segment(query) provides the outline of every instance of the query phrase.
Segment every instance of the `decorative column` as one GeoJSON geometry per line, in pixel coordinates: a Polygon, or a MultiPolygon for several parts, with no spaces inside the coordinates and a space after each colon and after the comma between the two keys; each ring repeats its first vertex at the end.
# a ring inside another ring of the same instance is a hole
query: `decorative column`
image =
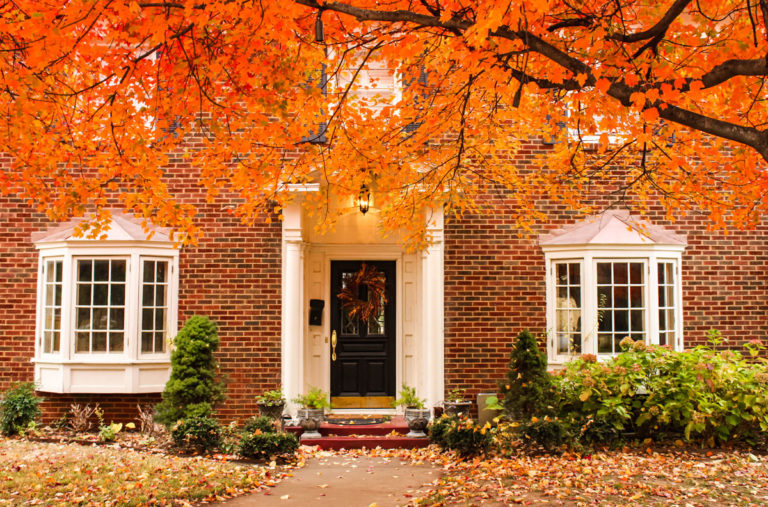
{"type": "Polygon", "coordinates": [[[422,306],[423,310],[422,331],[421,362],[423,375],[421,385],[418,390],[421,397],[426,397],[428,407],[432,407],[436,403],[444,399],[444,253],[443,216],[442,208],[432,210],[427,219],[427,230],[432,240],[430,245],[422,254],[422,306]]]}
{"type": "Polygon", "coordinates": [[[303,342],[302,332],[304,317],[302,309],[304,264],[304,242],[302,236],[302,221],[301,204],[293,203],[283,209],[282,236],[282,301],[281,336],[281,379],[284,396],[288,400],[287,411],[295,417],[297,407],[291,400],[302,392],[304,379],[303,342]]]}

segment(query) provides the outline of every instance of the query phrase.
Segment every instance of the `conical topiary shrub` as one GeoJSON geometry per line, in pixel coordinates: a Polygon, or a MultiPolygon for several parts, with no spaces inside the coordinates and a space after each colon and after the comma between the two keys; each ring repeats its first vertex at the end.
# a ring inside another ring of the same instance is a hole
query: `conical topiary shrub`
{"type": "Polygon", "coordinates": [[[535,415],[545,415],[551,411],[550,400],[552,384],[550,375],[547,371],[547,362],[545,354],[539,349],[536,338],[527,330],[523,330],[516,338],[511,353],[510,364],[506,381],[501,383],[500,389],[504,396],[502,403],[507,415],[518,420],[528,419],[535,415]]]}
{"type": "Polygon", "coordinates": [[[216,378],[218,366],[214,353],[218,348],[219,340],[216,324],[202,316],[192,316],[174,339],[174,350],[171,356],[172,371],[162,396],[162,401],[157,407],[157,420],[169,427],[181,419],[200,416],[208,416],[212,413],[214,404],[222,399],[223,388],[216,378]]]}

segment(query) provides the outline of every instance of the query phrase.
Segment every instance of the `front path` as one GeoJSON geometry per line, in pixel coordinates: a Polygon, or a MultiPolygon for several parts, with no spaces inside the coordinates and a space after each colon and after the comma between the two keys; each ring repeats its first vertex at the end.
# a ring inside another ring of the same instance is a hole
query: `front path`
{"type": "Polygon", "coordinates": [[[314,506],[353,507],[358,506],[367,507],[373,504],[382,507],[408,504],[412,500],[427,493],[435,486],[430,484],[441,476],[441,469],[425,461],[403,461],[396,457],[373,457],[360,454],[341,454],[320,451],[307,461],[305,466],[293,472],[293,477],[288,477],[276,486],[265,492],[259,492],[220,504],[225,507],[268,506],[314,506]]]}

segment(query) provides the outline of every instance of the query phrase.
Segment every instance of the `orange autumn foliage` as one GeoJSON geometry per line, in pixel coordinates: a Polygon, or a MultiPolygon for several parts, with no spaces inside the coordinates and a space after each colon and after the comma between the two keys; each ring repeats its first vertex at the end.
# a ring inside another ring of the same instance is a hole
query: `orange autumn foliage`
{"type": "MultiPolygon", "coordinates": [[[[424,246],[424,216],[437,205],[457,214],[481,207],[480,194],[500,190],[521,231],[540,217],[535,202],[540,195],[559,199],[577,210],[588,211],[587,190],[593,182],[613,181],[642,207],[661,201],[671,212],[692,207],[707,211],[716,225],[753,226],[768,207],[766,78],[767,1],[523,0],[517,2],[454,0],[382,0],[250,2],[226,0],[18,0],[0,9],[0,150],[11,155],[11,162],[0,170],[0,189],[28,200],[57,220],[97,207],[96,226],[107,223],[110,199],[119,198],[126,208],[180,232],[190,242],[198,236],[193,207],[177,199],[163,174],[171,154],[185,158],[210,199],[236,197],[234,212],[249,222],[274,213],[294,197],[289,185],[320,182],[320,191],[308,194],[305,204],[311,212],[326,213],[328,200],[353,198],[364,184],[375,190],[381,228],[406,232],[401,236],[410,246],[424,246]],[[537,161],[538,171],[511,163],[522,142],[541,136],[555,143],[537,161]],[[310,130],[316,137],[321,120],[327,127],[324,143],[307,142],[310,130]],[[322,88],[321,67],[327,69],[328,85],[322,88]]],[[[334,213],[321,215],[324,226],[333,226],[334,213]]]]}

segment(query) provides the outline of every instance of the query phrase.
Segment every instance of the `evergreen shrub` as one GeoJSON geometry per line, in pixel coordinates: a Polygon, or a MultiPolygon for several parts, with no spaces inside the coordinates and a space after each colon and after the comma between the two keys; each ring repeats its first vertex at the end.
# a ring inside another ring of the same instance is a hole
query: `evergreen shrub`
{"type": "Polygon", "coordinates": [[[179,420],[194,417],[206,417],[212,414],[214,405],[223,398],[223,388],[216,378],[218,367],[214,353],[218,350],[219,340],[216,324],[202,316],[192,316],[173,340],[174,350],[171,356],[172,371],[162,396],[162,401],[157,407],[157,420],[170,428],[179,420]]]}
{"type": "Polygon", "coordinates": [[[39,416],[41,411],[39,406],[43,399],[36,396],[34,383],[29,382],[23,382],[15,385],[6,391],[0,400],[0,430],[3,434],[8,436],[23,432],[39,416]]]}

